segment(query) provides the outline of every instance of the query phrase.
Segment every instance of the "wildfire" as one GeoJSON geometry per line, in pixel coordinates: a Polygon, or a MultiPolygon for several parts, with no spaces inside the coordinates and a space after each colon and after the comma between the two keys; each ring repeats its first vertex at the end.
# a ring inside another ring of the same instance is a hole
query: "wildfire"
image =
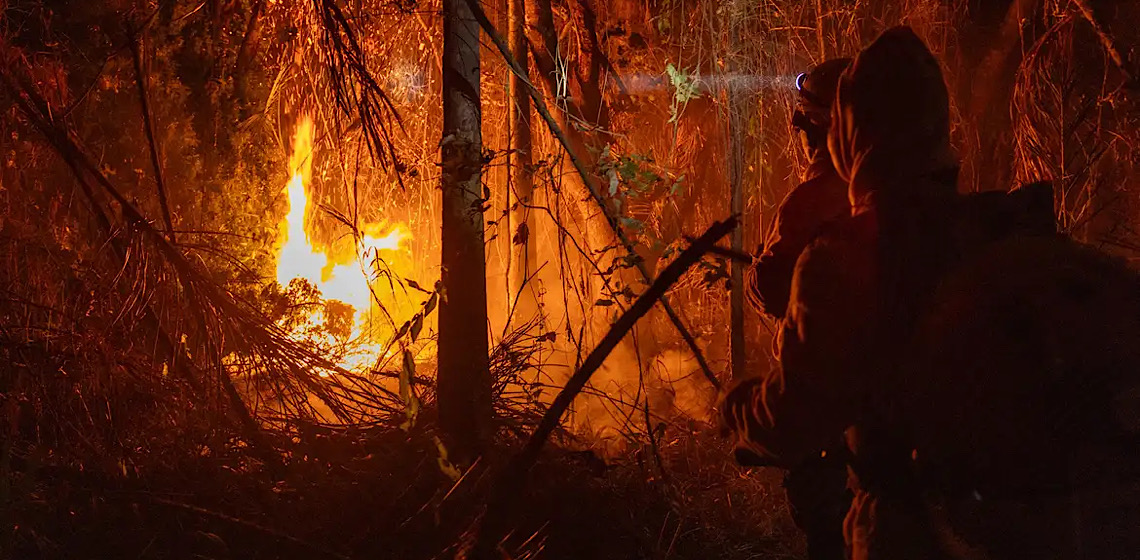
{"type": "MultiPolygon", "coordinates": [[[[292,155],[288,164],[292,175],[286,187],[289,210],[279,225],[280,250],[278,254],[277,281],[284,288],[294,279],[305,279],[317,288],[325,300],[336,300],[353,307],[352,341],[355,350],[341,365],[350,369],[366,365],[375,358],[385,335],[392,331],[373,323],[382,322],[373,311],[374,296],[368,271],[377,260],[390,262],[398,258],[409,259],[402,245],[411,235],[403,225],[388,226],[372,223],[361,226],[360,237],[349,247],[334,248],[331,244],[317,245],[312,238],[314,212],[311,182],[313,143],[313,123],[309,117],[304,117],[299,124],[294,138],[292,155]]],[[[310,312],[307,323],[317,325],[327,320],[321,310],[310,312]]]]}

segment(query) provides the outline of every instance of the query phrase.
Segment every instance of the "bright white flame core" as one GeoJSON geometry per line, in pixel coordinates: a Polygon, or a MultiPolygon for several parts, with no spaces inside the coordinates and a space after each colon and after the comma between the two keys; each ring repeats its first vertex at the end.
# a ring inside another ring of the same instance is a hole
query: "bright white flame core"
{"type": "MultiPolygon", "coordinates": [[[[310,191],[313,144],[313,123],[309,117],[304,117],[299,124],[293,143],[293,152],[289,165],[292,175],[286,187],[289,209],[279,226],[280,251],[278,255],[277,281],[284,288],[294,279],[305,279],[319,289],[324,299],[340,301],[354,308],[352,339],[356,347],[341,366],[352,369],[369,365],[381,349],[379,329],[373,328],[373,299],[368,271],[376,257],[387,260],[402,252],[401,242],[409,238],[408,230],[400,224],[386,228],[380,224],[366,224],[361,227],[361,237],[355,245],[355,251],[334,251],[329,247],[317,248],[310,238],[310,217],[313,213],[310,191]]],[[[322,311],[316,310],[309,315],[307,322],[313,325],[321,324],[325,319],[322,311]]]]}

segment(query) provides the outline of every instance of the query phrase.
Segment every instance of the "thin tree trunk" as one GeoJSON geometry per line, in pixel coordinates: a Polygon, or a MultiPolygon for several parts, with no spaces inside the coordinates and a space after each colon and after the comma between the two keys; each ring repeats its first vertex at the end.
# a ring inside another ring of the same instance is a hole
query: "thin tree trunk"
{"type": "Polygon", "coordinates": [[[537,310],[537,303],[529,279],[536,261],[535,245],[533,241],[529,207],[533,202],[533,173],[532,164],[531,105],[528,91],[529,71],[524,0],[509,0],[508,15],[509,38],[514,57],[524,71],[522,75],[512,73],[509,99],[511,116],[510,121],[511,144],[509,189],[511,249],[509,270],[510,304],[509,308],[512,318],[523,323],[532,318],[537,310]]]}
{"type": "MultiPolygon", "coordinates": [[[[585,187],[586,194],[595,201],[620,244],[631,255],[636,254],[631,241],[624,234],[612,216],[593,175],[586,168],[579,155],[586,153],[580,134],[565,128],[568,123],[563,111],[559,111],[559,120],[555,119],[536,88],[530,86],[528,90],[536,110],[556,140],[561,144],[577,174],[585,187]]],[[[681,317],[671,306],[667,298],[662,296],[660,302],[667,315],[693,353],[702,371],[713,386],[719,390],[722,386],[709,366],[693,336],[688,332],[681,317]]],[[[510,50],[509,46],[480,9],[477,13],[480,24],[491,38],[501,54],[515,72],[522,72],[510,50]]],[[[652,277],[644,262],[639,259],[634,265],[645,281],[651,281],[652,277]]],[[[549,63],[549,58],[536,51],[535,70],[542,74],[546,72],[543,58],[549,63]]],[[[478,8],[477,0],[467,0],[471,6],[478,8]]],[[[553,79],[547,76],[548,86],[553,90],[553,79]]],[[[544,3],[540,0],[532,3],[532,6],[544,3]]]]}
{"type": "Polygon", "coordinates": [[[825,36],[823,24],[824,15],[822,3],[822,0],[816,0],[815,5],[817,24],[818,55],[820,62],[826,60],[826,55],[825,36]]]}
{"type": "Polygon", "coordinates": [[[255,58],[258,47],[261,43],[262,17],[266,0],[256,0],[251,8],[242,41],[240,45],[234,70],[235,94],[243,104],[249,102],[250,94],[250,68],[255,58]]]}
{"type": "Polygon", "coordinates": [[[167,237],[172,242],[176,241],[172,217],[168,202],[167,193],[163,177],[161,158],[159,154],[158,142],[154,134],[154,125],[148,101],[147,85],[141,59],[142,40],[141,36],[129,38],[133,65],[143,122],[144,131],[147,138],[159,201],[167,237]]]}
{"type": "Polygon", "coordinates": [[[1022,54],[1022,27],[1031,19],[1041,0],[1012,0],[1006,14],[985,55],[972,73],[967,107],[976,130],[977,140],[977,153],[966,162],[965,176],[967,188],[981,190],[999,189],[1004,190],[1011,188],[1012,148],[1010,103],[1022,54]]]}
{"type": "Polygon", "coordinates": [[[441,278],[444,294],[439,307],[439,325],[437,398],[440,425],[459,460],[470,460],[479,452],[487,436],[492,418],[491,383],[488,360],[487,304],[483,216],[485,200],[482,194],[481,176],[482,150],[480,89],[479,27],[466,0],[443,0],[444,43],[442,64],[443,126],[441,150],[442,227],[441,278]]]}
{"type": "MultiPolygon", "coordinates": [[[[734,82],[730,81],[727,89],[729,122],[729,176],[731,191],[731,211],[734,216],[742,216],[744,209],[743,182],[743,147],[744,139],[739,94],[734,82]]],[[[744,264],[737,260],[732,260],[730,272],[730,342],[731,376],[737,380],[745,376],[746,358],[744,327],[744,264]]],[[[730,68],[736,69],[735,59],[739,46],[739,34],[737,23],[730,20],[730,68]]],[[[731,237],[731,247],[734,251],[743,252],[743,228],[735,228],[731,237]]]]}

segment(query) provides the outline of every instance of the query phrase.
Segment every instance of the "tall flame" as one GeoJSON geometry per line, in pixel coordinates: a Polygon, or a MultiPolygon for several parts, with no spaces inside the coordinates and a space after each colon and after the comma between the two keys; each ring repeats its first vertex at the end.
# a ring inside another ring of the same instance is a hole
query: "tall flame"
{"type": "Polygon", "coordinates": [[[289,211],[279,226],[283,241],[278,260],[277,281],[281,285],[286,287],[293,278],[303,278],[319,286],[321,272],[325,259],[323,255],[313,249],[306,231],[310,202],[306,187],[310,182],[312,162],[313,124],[310,118],[306,116],[301,121],[294,137],[293,152],[288,166],[292,174],[286,189],[289,211]]]}
{"type": "MultiPolygon", "coordinates": [[[[354,308],[352,336],[358,351],[342,365],[350,369],[368,364],[375,357],[367,355],[380,350],[377,330],[371,324],[375,314],[371,313],[374,298],[367,270],[376,256],[387,260],[403,250],[401,243],[411,237],[401,224],[386,228],[379,224],[365,224],[360,229],[360,238],[348,249],[335,250],[332,246],[319,247],[313,242],[311,222],[313,218],[311,179],[313,144],[313,122],[307,115],[301,119],[294,137],[292,155],[289,162],[291,178],[286,187],[289,210],[279,225],[280,250],[278,255],[277,281],[284,288],[293,280],[301,277],[317,287],[324,299],[340,301],[354,308]]],[[[310,324],[319,324],[323,319],[321,311],[315,311],[307,318],[310,324]]]]}

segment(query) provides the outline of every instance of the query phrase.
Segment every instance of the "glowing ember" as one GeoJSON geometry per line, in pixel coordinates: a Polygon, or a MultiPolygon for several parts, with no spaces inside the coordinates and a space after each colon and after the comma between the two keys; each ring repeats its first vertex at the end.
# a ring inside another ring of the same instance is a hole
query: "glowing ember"
{"type": "MultiPolygon", "coordinates": [[[[354,312],[352,334],[353,350],[341,365],[350,369],[368,365],[380,350],[391,330],[372,323],[380,317],[372,312],[374,299],[368,272],[377,259],[387,262],[402,251],[401,243],[411,237],[406,228],[399,225],[387,227],[381,224],[365,224],[360,229],[360,238],[353,244],[339,247],[339,251],[330,246],[318,247],[311,238],[312,201],[310,192],[313,144],[313,122],[305,116],[298,126],[289,165],[292,175],[286,187],[289,209],[279,226],[280,250],[278,256],[277,281],[284,288],[294,279],[305,279],[317,288],[325,300],[336,300],[352,306],[354,312]]],[[[321,324],[325,319],[321,310],[311,312],[308,318],[310,325],[321,324]]],[[[390,327],[392,320],[377,321],[390,327]]]]}

